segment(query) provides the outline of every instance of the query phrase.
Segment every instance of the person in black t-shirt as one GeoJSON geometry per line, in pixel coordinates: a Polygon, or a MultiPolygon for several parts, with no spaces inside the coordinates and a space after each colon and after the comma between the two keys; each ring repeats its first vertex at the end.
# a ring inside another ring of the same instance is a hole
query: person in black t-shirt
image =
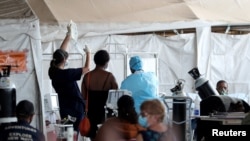
{"type": "Polygon", "coordinates": [[[50,63],[50,66],[48,72],[49,77],[52,81],[52,85],[54,89],[58,95],[59,105],[59,110],[61,119],[63,120],[65,119],[71,121],[66,123],[69,124],[73,124],[74,130],[78,132],[79,130],[79,124],[81,120],[84,116],[84,110],[85,104],[81,94],[81,91],[76,81],[80,81],[83,75],[85,74],[89,71],[90,61],[90,54],[91,56],[90,50],[86,45],[84,49],[84,50],[86,54],[86,58],[85,65],[80,67],[72,68],[67,68],[69,56],[69,53],[67,52],[71,38],[71,25],[68,26],[68,31],[59,49],[56,50],[53,54],[53,58],[50,63]],[[74,122],[68,119],[68,116],[76,118],[74,122]]]}
{"type": "Polygon", "coordinates": [[[33,104],[29,101],[28,100],[24,100],[19,102],[16,108],[16,114],[18,121],[13,123],[6,124],[2,124],[1,126],[0,137],[0,141],[9,141],[7,140],[16,141],[45,141],[45,137],[43,133],[37,129],[31,126],[30,124],[32,121],[34,114],[34,108],[33,104]]]}

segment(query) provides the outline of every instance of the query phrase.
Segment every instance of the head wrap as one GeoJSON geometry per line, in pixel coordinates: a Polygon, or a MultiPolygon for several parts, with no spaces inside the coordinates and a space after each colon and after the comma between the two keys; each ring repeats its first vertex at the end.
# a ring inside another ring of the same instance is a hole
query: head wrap
{"type": "Polygon", "coordinates": [[[131,57],[129,64],[130,65],[130,69],[135,70],[135,71],[142,70],[142,66],[143,66],[141,58],[138,56],[133,56],[135,57],[131,57]]]}

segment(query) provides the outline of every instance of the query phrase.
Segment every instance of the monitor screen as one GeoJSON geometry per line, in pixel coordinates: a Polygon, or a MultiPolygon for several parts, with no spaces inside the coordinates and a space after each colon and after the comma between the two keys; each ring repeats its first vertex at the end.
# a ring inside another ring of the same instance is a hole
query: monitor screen
{"type": "Polygon", "coordinates": [[[55,93],[48,93],[50,94],[46,94],[44,98],[45,110],[48,111],[55,111],[59,110],[59,106],[58,95],[55,93]]]}
{"type": "Polygon", "coordinates": [[[115,90],[111,89],[113,90],[109,90],[108,99],[107,97],[106,105],[107,107],[112,109],[116,109],[118,108],[117,106],[117,102],[119,98],[123,95],[130,95],[130,96],[132,95],[130,91],[126,90],[118,89],[120,90],[115,90]]]}
{"type": "Polygon", "coordinates": [[[57,95],[51,95],[51,103],[52,109],[58,109],[59,107],[58,103],[58,99],[57,95]]]}

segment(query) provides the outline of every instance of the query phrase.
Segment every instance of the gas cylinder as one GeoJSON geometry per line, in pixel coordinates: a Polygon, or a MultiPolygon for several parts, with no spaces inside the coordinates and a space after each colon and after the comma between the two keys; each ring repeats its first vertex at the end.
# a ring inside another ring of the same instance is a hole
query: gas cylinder
{"type": "Polygon", "coordinates": [[[10,76],[10,72],[11,66],[0,66],[1,69],[2,67],[2,71],[0,75],[0,118],[16,117],[15,116],[16,98],[16,89],[14,84],[10,79],[9,74],[10,76]]]}
{"type": "Polygon", "coordinates": [[[174,88],[170,89],[173,94],[173,96],[175,96],[177,97],[173,99],[173,116],[172,114],[173,121],[177,122],[178,123],[173,123],[174,128],[176,129],[179,136],[179,140],[184,141],[186,141],[186,107],[186,95],[184,91],[183,91],[185,80],[183,79],[179,79],[175,82],[176,84],[176,86],[174,88]]]}
{"type": "Polygon", "coordinates": [[[198,69],[199,68],[194,68],[188,72],[195,80],[195,87],[198,92],[199,95],[202,100],[212,95],[216,95],[216,93],[213,89],[209,82],[209,80],[208,80],[201,75],[198,69]]]}

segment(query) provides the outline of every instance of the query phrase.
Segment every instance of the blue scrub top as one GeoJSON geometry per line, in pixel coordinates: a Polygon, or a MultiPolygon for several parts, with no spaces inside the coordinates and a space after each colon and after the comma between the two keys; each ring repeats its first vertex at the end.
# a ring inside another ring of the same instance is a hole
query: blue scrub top
{"type": "Polygon", "coordinates": [[[160,98],[158,96],[158,82],[157,78],[154,73],[150,72],[136,71],[136,72],[130,75],[124,80],[122,81],[121,85],[121,89],[126,89],[132,92],[132,96],[135,102],[135,108],[137,113],[139,114],[140,112],[140,106],[143,101],[156,98],[160,98]]]}

